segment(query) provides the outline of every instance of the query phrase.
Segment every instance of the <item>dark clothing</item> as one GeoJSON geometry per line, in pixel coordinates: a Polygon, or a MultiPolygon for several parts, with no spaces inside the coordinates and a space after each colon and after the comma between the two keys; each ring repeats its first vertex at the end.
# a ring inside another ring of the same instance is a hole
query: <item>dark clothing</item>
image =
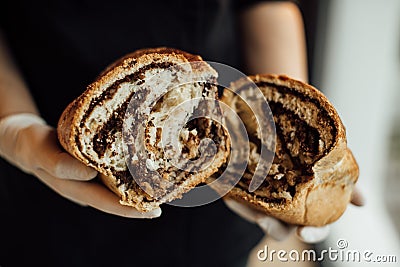
{"type": "Polygon", "coordinates": [[[228,1],[209,0],[181,1],[125,1],[121,0],[107,1],[86,0],[82,1],[23,1],[13,0],[5,9],[1,8],[0,20],[5,20],[3,24],[11,48],[44,118],[51,124],[56,124],[61,112],[71,100],[80,95],[88,84],[109,64],[124,55],[140,48],[165,46],[181,49],[191,53],[200,53],[205,60],[216,61],[238,67],[238,53],[234,33],[234,17],[228,1]]]}
{"type": "MultiPolygon", "coordinates": [[[[216,61],[239,68],[239,55],[235,33],[235,9],[233,3],[226,1],[196,0],[182,1],[96,1],[92,0],[78,1],[23,1],[13,0],[0,4],[0,24],[15,59],[39,107],[41,114],[54,127],[61,113],[68,103],[83,92],[86,86],[110,63],[125,54],[144,47],[169,46],[202,55],[205,60],[216,61]]],[[[162,205],[163,214],[160,218],[151,220],[121,218],[103,213],[91,208],[81,207],[63,198],[44,185],[37,178],[24,174],[0,159],[0,266],[7,266],[232,266],[242,265],[250,250],[263,235],[256,226],[245,221],[226,208],[221,201],[195,208],[184,208],[162,205]]]]}

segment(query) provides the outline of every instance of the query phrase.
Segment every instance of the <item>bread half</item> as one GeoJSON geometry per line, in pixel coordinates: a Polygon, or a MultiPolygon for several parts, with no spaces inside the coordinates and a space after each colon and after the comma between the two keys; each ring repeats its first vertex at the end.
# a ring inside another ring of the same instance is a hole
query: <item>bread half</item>
{"type": "Polygon", "coordinates": [[[241,96],[241,98],[226,89],[222,101],[229,105],[239,114],[246,126],[250,141],[250,154],[248,166],[243,176],[237,185],[229,192],[227,196],[249,205],[267,214],[291,224],[320,226],[331,223],[341,216],[349,202],[354,185],[358,178],[358,167],[351,151],[347,148],[346,141],[345,129],[335,109],[325,96],[314,87],[286,76],[270,75],[258,75],[249,77],[262,92],[271,108],[276,129],[275,155],[270,169],[260,187],[253,192],[249,192],[249,185],[258,162],[260,150],[259,130],[254,116],[249,115],[253,107],[249,107],[242,99],[249,99],[256,93],[254,84],[242,79],[232,84],[232,90],[241,96]]]}
{"type": "Polygon", "coordinates": [[[139,50],[117,61],[106,69],[97,80],[88,86],[86,91],[69,105],[62,114],[58,126],[58,136],[61,144],[67,151],[82,162],[98,171],[103,182],[113,191],[121,197],[121,204],[132,206],[141,211],[149,211],[156,208],[162,203],[171,201],[180,197],[215,172],[226,160],[229,150],[229,142],[223,128],[211,119],[194,117],[196,112],[211,113],[222,116],[217,101],[205,101],[212,99],[217,100],[216,71],[198,56],[174,49],[165,48],[139,50]],[[171,134],[171,127],[165,126],[167,120],[181,128],[176,139],[178,143],[174,150],[168,150],[181,157],[174,159],[174,155],[167,155],[166,144],[162,142],[162,134],[171,134]],[[201,140],[206,138],[213,141],[215,145],[213,149],[201,148],[201,140]],[[188,100],[193,100],[191,108],[179,110],[179,105],[188,100]],[[195,76],[194,80],[187,79],[195,76]],[[189,163],[197,160],[196,164],[189,163]]]}

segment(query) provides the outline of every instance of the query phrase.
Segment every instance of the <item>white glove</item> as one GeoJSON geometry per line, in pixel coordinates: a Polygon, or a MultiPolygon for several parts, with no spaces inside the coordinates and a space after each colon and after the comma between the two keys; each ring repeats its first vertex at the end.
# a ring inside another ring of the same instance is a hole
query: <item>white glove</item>
{"type": "Polygon", "coordinates": [[[266,234],[276,240],[281,241],[285,239],[297,228],[297,234],[300,239],[305,242],[310,243],[315,243],[321,241],[327,237],[329,233],[329,226],[319,227],[308,227],[289,225],[275,218],[268,216],[263,213],[236,201],[228,198],[223,200],[227,206],[233,211],[242,217],[250,222],[256,223],[266,234]]]}
{"type": "Polygon", "coordinates": [[[55,129],[47,125],[43,119],[36,115],[26,113],[8,116],[0,120],[0,156],[27,173],[32,174],[39,178],[45,184],[62,196],[70,200],[85,206],[88,205],[105,212],[121,216],[135,218],[151,218],[161,216],[161,210],[159,209],[146,213],[142,213],[131,207],[123,206],[119,203],[118,197],[102,185],[95,182],[87,182],[97,176],[97,172],[93,169],[86,166],[61,149],[58,142],[55,129]]]}
{"type": "MultiPolygon", "coordinates": [[[[268,216],[263,213],[229,198],[224,198],[225,204],[233,211],[243,218],[258,225],[267,235],[279,241],[286,239],[290,234],[292,232],[296,229],[296,234],[299,239],[307,243],[315,243],[323,241],[329,234],[329,225],[321,227],[301,226],[289,225],[275,218],[268,216]]],[[[351,199],[351,203],[356,206],[363,206],[365,201],[361,192],[355,187],[351,199]]]]}

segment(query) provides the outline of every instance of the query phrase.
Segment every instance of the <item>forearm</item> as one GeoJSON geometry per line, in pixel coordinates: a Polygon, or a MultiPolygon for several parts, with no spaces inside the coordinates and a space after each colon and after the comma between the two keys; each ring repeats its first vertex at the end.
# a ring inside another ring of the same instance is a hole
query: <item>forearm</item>
{"type": "Polygon", "coordinates": [[[27,87],[14,64],[8,51],[3,37],[0,31],[0,119],[8,115],[19,113],[31,113],[38,114],[37,108],[29,91],[27,87]]]}
{"type": "Polygon", "coordinates": [[[295,4],[288,2],[274,2],[258,4],[244,11],[239,17],[241,28],[241,35],[245,66],[246,70],[249,74],[264,73],[286,74],[294,78],[304,81],[308,81],[305,37],[302,16],[298,8],[295,4]]]}

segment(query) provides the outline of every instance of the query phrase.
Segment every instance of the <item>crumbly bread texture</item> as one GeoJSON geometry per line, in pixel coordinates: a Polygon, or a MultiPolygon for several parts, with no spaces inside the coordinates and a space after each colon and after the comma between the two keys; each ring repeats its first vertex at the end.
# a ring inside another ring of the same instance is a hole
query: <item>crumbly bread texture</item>
{"type": "MultiPolygon", "coordinates": [[[[249,185],[259,158],[259,129],[249,106],[241,100],[242,99],[226,89],[221,100],[231,106],[239,115],[245,123],[250,139],[250,159],[245,173],[237,185],[229,192],[227,196],[251,206],[267,214],[291,224],[319,226],[328,224],[338,219],[345,210],[349,202],[354,185],[357,181],[359,172],[357,164],[351,152],[347,147],[345,129],[335,109],[323,94],[315,88],[309,85],[282,75],[257,75],[249,77],[263,93],[271,109],[276,127],[276,141],[275,156],[270,169],[262,185],[254,193],[248,190],[249,185]]],[[[232,84],[232,90],[247,98],[251,98],[255,88],[243,79],[232,84]]],[[[220,184],[218,190],[222,188],[220,184]]]]}
{"type": "Polygon", "coordinates": [[[190,119],[197,110],[221,114],[221,111],[216,101],[202,101],[206,99],[217,99],[216,71],[198,56],[174,49],[167,48],[141,49],[126,56],[112,64],[99,76],[97,80],[88,86],[86,91],[71,103],[62,114],[58,126],[58,137],[61,144],[69,153],[85,164],[96,169],[102,181],[121,198],[121,204],[132,206],[141,211],[151,211],[161,204],[178,198],[214,173],[225,162],[229,152],[229,140],[222,127],[207,118],[190,119]],[[179,160],[194,160],[205,159],[199,165],[206,164],[207,159],[212,158],[212,162],[208,162],[207,168],[192,167],[183,169],[175,166],[164,152],[161,140],[162,133],[171,134],[171,129],[162,126],[171,117],[176,120],[175,124],[183,129],[179,133],[179,153],[183,156],[179,160]],[[178,106],[188,99],[198,99],[191,110],[178,109],[177,116],[167,116],[178,106]],[[200,141],[205,138],[213,140],[217,151],[200,150],[200,141]],[[143,143],[146,153],[138,152],[138,143],[143,143]],[[198,81],[187,82],[188,75],[194,75],[198,81]],[[207,152],[214,154],[207,158],[207,152]],[[136,176],[134,180],[131,173],[136,176]],[[122,131],[125,126],[126,132],[122,131]],[[124,136],[128,132],[128,137],[124,136]]]}

